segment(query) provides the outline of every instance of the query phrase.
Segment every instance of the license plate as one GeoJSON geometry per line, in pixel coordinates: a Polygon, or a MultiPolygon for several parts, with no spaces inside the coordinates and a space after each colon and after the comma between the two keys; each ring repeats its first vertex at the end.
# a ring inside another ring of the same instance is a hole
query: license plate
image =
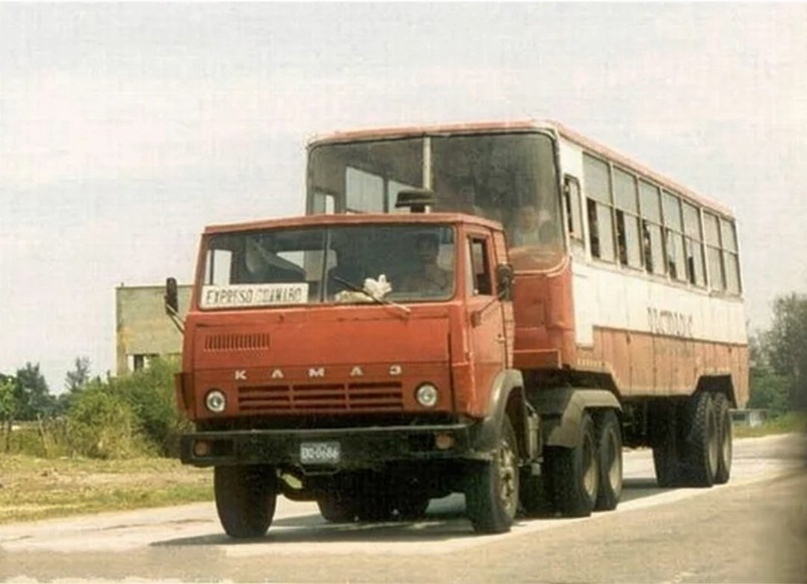
{"type": "Polygon", "coordinates": [[[332,464],[340,462],[341,451],[339,442],[311,442],[300,444],[300,455],[301,463],[306,464],[332,464]]]}

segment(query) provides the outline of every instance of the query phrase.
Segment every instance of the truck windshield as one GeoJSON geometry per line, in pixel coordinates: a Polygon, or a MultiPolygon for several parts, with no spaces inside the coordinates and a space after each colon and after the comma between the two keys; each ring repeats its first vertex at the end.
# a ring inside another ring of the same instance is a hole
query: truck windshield
{"type": "Polygon", "coordinates": [[[455,235],[451,225],[381,225],[325,226],[214,234],[205,238],[205,267],[201,284],[200,307],[206,309],[327,303],[364,303],[382,301],[407,302],[444,300],[452,297],[455,290],[455,235]]]}
{"type": "Polygon", "coordinates": [[[406,188],[428,188],[434,191],[437,201],[434,211],[457,211],[481,216],[503,223],[513,255],[511,259],[516,269],[533,269],[557,262],[563,257],[565,244],[559,184],[555,161],[554,140],[550,135],[538,132],[459,134],[380,140],[360,140],[344,143],[326,143],[313,147],[309,154],[309,213],[332,211],[340,213],[396,212],[395,203],[398,192],[406,188]]]}

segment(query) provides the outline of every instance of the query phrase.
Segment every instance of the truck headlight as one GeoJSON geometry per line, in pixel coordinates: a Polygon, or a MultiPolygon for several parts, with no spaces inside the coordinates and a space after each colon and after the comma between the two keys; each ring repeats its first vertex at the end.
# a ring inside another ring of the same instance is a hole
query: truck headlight
{"type": "Polygon", "coordinates": [[[415,396],[417,401],[421,406],[430,408],[435,406],[438,400],[439,394],[438,390],[432,383],[422,383],[416,390],[415,396]]]}
{"type": "Polygon", "coordinates": [[[211,412],[220,413],[224,411],[226,407],[226,397],[222,391],[217,389],[213,389],[206,394],[205,401],[206,406],[211,412]]]}

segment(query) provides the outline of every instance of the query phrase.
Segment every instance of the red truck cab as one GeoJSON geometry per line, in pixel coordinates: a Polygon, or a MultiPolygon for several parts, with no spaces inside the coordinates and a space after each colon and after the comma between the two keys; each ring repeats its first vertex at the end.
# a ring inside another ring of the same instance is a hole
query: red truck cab
{"type": "Polygon", "coordinates": [[[177,379],[177,402],[197,428],[182,438],[182,462],[215,468],[216,503],[225,531],[236,538],[263,534],[271,522],[276,494],[317,501],[326,519],[336,520],[412,517],[423,513],[430,499],[457,491],[467,495],[470,518],[479,532],[508,530],[518,504],[518,470],[537,456],[537,418],[523,397],[521,374],[512,368],[514,329],[511,295],[512,279],[501,225],[482,218],[450,213],[414,213],[393,215],[320,215],[207,228],[203,234],[191,308],[186,318],[182,370],[177,379]]]}

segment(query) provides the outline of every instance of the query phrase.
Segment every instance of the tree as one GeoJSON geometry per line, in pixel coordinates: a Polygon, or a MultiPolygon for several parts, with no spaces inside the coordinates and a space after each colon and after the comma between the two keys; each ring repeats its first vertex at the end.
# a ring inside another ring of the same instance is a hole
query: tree
{"type": "Polygon", "coordinates": [[[66,372],[65,387],[68,392],[73,393],[82,389],[90,380],[90,360],[86,357],[77,357],[75,360],[74,370],[66,372]]]}
{"type": "Polygon", "coordinates": [[[62,415],[67,412],[78,395],[91,381],[90,372],[90,360],[86,357],[76,357],[74,364],[74,369],[66,373],[65,382],[65,392],[60,394],[56,399],[55,410],[55,415],[62,415]]]}
{"type": "Polygon", "coordinates": [[[5,430],[5,449],[8,453],[10,446],[11,427],[16,413],[16,391],[17,381],[13,377],[0,374],[0,430],[5,430]]]}
{"type": "Polygon", "coordinates": [[[55,409],[55,398],[51,395],[46,381],[40,370],[39,364],[26,363],[25,367],[18,370],[16,375],[17,381],[16,395],[17,419],[22,420],[35,420],[40,417],[50,417],[55,409]]]}
{"type": "Polygon", "coordinates": [[[792,294],[776,298],[773,305],[774,318],[772,327],[765,336],[765,346],[767,357],[773,371],[791,379],[790,394],[790,406],[795,409],[807,408],[807,349],[807,295],[792,294]]]}
{"type": "Polygon", "coordinates": [[[807,326],[807,296],[793,293],[775,298],[773,305],[774,317],[770,328],[751,337],[749,344],[751,363],[751,398],[748,406],[781,411],[807,408],[807,326]]]}

